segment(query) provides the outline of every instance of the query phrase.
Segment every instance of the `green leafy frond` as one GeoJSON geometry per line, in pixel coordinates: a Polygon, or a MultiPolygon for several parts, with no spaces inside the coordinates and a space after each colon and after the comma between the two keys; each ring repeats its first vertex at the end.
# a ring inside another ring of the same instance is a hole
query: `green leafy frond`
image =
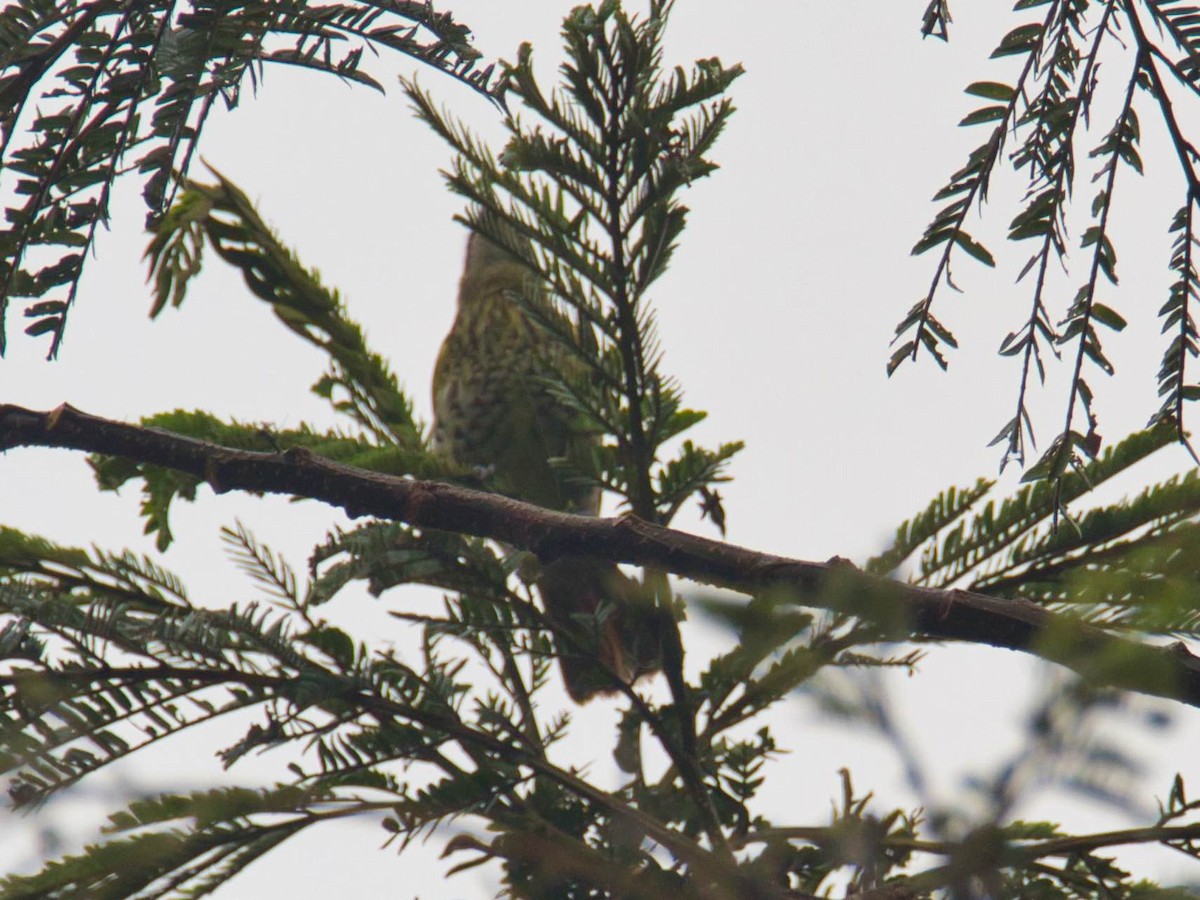
{"type": "Polygon", "coordinates": [[[16,664],[0,677],[3,686],[0,767],[13,775],[9,790],[18,805],[36,802],[97,769],[186,728],[265,701],[269,678],[257,674],[265,656],[268,670],[313,668],[290,644],[284,619],[271,620],[253,609],[220,611],[143,609],[102,597],[58,596],[17,584],[0,589],[0,614],[11,617],[58,649],[32,658],[15,647],[9,658],[16,664]]]}
{"type": "Polygon", "coordinates": [[[333,796],[325,786],[306,788],[284,785],[271,789],[226,788],[184,795],[165,795],[133,803],[126,811],[111,816],[110,833],[147,829],[141,833],[88,846],[84,853],[49,862],[40,872],[29,876],[8,876],[0,881],[0,896],[6,900],[24,898],[105,897],[185,898],[203,896],[230,880],[246,866],[320,818],[310,810],[333,796]],[[152,828],[185,819],[186,827],[152,828]]]}
{"type": "MultiPolygon", "coordinates": [[[[510,573],[517,568],[522,578],[533,579],[535,562],[520,555],[502,560],[486,542],[442,532],[418,532],[399,523],[377,522],[333,534],[310,557],[310,569],[318,574],[309,595],[310,603],[324,602],[352,580],[365,580],[371,593],[377,596],[399,584],[422,583],[455,592],[444,599],[442,613],[392,611],[397,619],[421,627],[427,650],[427,689],[440,682],[448,700],[464,691],[452,678],[460,663],[453,661],[439,662],[435,649],[446,637],[470,648],[472,655],[491,671],[497,685],[523,706],[522,717],[531,722],[534,716],[527,697],[545,685],[553,653],[544,616],[527,597],[518,595],[508,585],[510,573]],[[528,660],[527,673],[520,672],[518,658],[528,660]]],[[[373,680],[377,673],[389,671],[391,661],[373,662],[364,657],[355,674],[373,680]]],[[[486,718],[499,722],[504,716],[492,712],[486,718]]]]}
{"type": "Polygon", "coordinates": [[[689,440],[685,439],[676,458],[666,462],[659,470],[657,487],[660,500],[666,510],[664,517],[669,521],[689,498],[701,494],[701,490],[730,479],[723,473],[730,459],[744,447],[744,443],[739,441],[722,444],[714,451],[698,447],[689,440]]]}
{"type": "MultiPolygon", "coordinates": [[[[361,780],[367,775],[382,771],[379,767],[398,762],[411,765],[423,760],[437,759],[445,737],[433,731],[392,718],[379,723],[367,726],[357,722],[352,724],[336,722],[336,727],[321,728],[312,736],[305,736],[305,750],[323,780],[336,784],[361,780]]],[[[246,741],[225,751],[223,756],[228,764],[261,744],[256,735],[248,735],[246,741]]],[[[404,789],[391,783],[391,779],[384,777],[388,791],[402,794],[404,789]]]]}
{"type": "Polygon", "coordinates": [[[426,3],[385,4],[364,0],[319,5],[305,0],[260,0],[231,4],[221,0],[196,0],[182,9],[171,0],[70,3],[25,1],[5,6],[0,19],[0,170],[8,204],[0,244],[0,354],[4,348],[3,317],[10,299],[29,297],[27,334],[50,334],[50,356],[56,355],[83,266],[99,225],[107,223],[112,189],[119,176],[136,169],[152,222],[170,206],[180,177],[186,174],[204,126],[216,102],[235,108],[247,79],[256,89],[264,67],[273,64],[296,66],[379,88],[378,82],[362,67],[365,52],[391,51],[414,58],[491,95],[492,66],[477,70],[480,53],[471,46],[469,29],[426,3]]]}
{"type": "MultiPolygon", "coordinates": [[[[910,310],[896,327],[893,344],[900,343],[888,362],[888,373],[892,373],[907,359],[915,360],[922,351],[929,353],[943,369],[947,364],[942,347],[957,347],[955,337],[932,313],[933,300],[942,283],[953,286],[950,269],[952,251],[957,248],[986,265],[995,266],[991,253],[965,230],[965,223],[973,208],[986,202],[991,176],[1002,159],[1006,135],[1017,119],[1020,100],[1034,75],[1049,20],[1021,25],[1009,32],[993,53],[993,57],[1021,56],[1024,64],[1014,86],[996,82],[978,82],[965,89],[968,94],[982,97],[992,102],[968,114],[959,124],[964,127],[983,125],[988,126],[988,137],[969,154],[967,161],[934,196],[935,201],[950,200],[939,211],[911,252],[916,256],[940,248],[938,262],[928,291],[910,310]]],[[[936,28],[937,11],[932,8],[926,12],[928,28],[936,28]]],[[[944,19],[940,27],[944,37],[944,19]]]]}
{"type": "Polygon", "coordinates": [[[253,534],[238,521],[234,528],[222,527],[221,536],[240,569],[271,595],[289,607],[297,609],[304,605],[295,572],[282,556],[274,553],[267,547],[260,545],[253,534]]]}
{"type": "Polygon", "coordinates": [[[899,527],[893,547],[868,562],[869,571],[884,575],[921,550],[916,582],[940,589],[956,585],[1000,596],[1022,596],[1048,605],[1067,606],[1093,623],[1162,634],[1191,635],[1200,625],[1191,601],[1200,580],[1195,544],[1200,533],[1200,484],[1194,471],[1162,481],[1132,497],[1101,505],[1085,506],[1090,490],[1103,486],[1175,439],[1175,424],[1166,420],[1126,439],[1076,471],[1069,472],[1058,487],[1047,482],[1029,484],[1000,501],[989,497],[992,483],[981,481],[971,491],[945,491],[919,516],[899,527]],[[1057,527],[1056,514],[1065,504],[1072,504],[1070,527],[1057,527]]]}
{"type": "Polygon", "coordinates": [[[911,651],[893,658],[854,650],[881,641],[882,633],[867,623],[842,615],[819,616],[796,606],[793,597],[769,593],[752,598],[749,604],[711,599],[703,603],[705,611],[737,629],[738,639],[735,648],[713,659],[700,678],[700,692],[707,721],[700,734],[707,741],[759,715],[810,682],[817,674],[829,668],[914,667],[921,653],[911,651]]]}
{"type": "Polygon", "coordinates": [[[67,594],[76,590],[86,590],[91,595],[167,610],[189,605],[186,590],[179,578],[145,556],[139,558],[128,552],[114,554],[95,549],[91,552],[59,545],[39,536],[29,535],[0,525],[0,577],[26,576],[26,583],[67,594]]]}
{"type": "Polygon", "coordinates": [[[863,566],[866,571],[879,576],[891,575],[899,566],[928,541],[972,510],[976,503],[988,493],[994,484],[992,480],[980,479],[973,486],[962,488],[950,488],[937,495],[923,512],[898,526],[890,547],[885,551],[868,560],[863,566]]]}
{"type": "Polygon", "coordinates": [[[1145,5],[1148,14],[1154,22],[1172,41],[1182,56],[1172,67],[1173,73],[1194,91],[1200,92],[1200,65],[1197,61],[1197,56],[1200,52],[1200,26],[1197,19],[1198,7],[1188,0],[1155,0],[1145,5]]]}
{"type": "Polygon", "coordinates": [[[33,804],[100,768],[168,737],[236,710],[261,707],[267,723],[253,725],[219,756],[229,766],[248,753],[300,740],[310,749],[326,775],[339,777],[339,783],[360,783],[366,771],[383,761],[433,758],[442,739],[403,720],[412,713],[420,723],[447,706],[447,691],[461,691],[432,665],[424,678],[388,655],[372,654],[344,631],[299,614],[279,616],[253,606],[214,611],[194,609],[178,613],[148,612],[94,598],[47,596],[19,583],[0,587],[0,615],[24,627],[0,630],[0,646],[13,666],[0,670],[0,770],[10,774],[10,794],[17,805],[33,804]],[[366,710],[373,710],[372,725],[362,720],[366,710]],[[414,703],[429,707],[422,715],[414,703]]]}
{"type": "Polygon", "coordinates": [[[463,816],[487,812],[499,819],[503,819],[508,795],[526,779],[517,772],[506,767],[498,767],[444,778],[412,792],[410,796],[402,799],[392,807],[391,814],[384,824],[385,828],[401,838],[402,847],[438,826],[463,816]]]}
{"type": "Polygon", "coordinates": [[[1111,376],[1114,370],[1103,350],[1098,325],[1119,332],[1127,325],[1122,316],[1097,298],[1102,278],[1111,285],[1117,285],[1116,252],[1108,235],[1109,215],[1117,171],[1121,162],[1140,173],[1142,168],[1137,148],[1140,131],[1132,105],[1139,74],[1135,71],[1128,83],[1123,107],[1112,128],[1091,155],[1105,160],[1096,177],[1103,183],[1091,206],[1096,223],[1085,230],[1080,247],[1092,249],[1088,280],[1078,290],[1063,322],[1058,340],[1062,344],[1076,343],[1076,351],[1064,429],[1026,474],[1026,480],[1042,479],[1060,480],[1070,466],[1078,465],[1082,456],[1095,456],[1097,422],[1092,411],[1092,390],[1082,376],[1085,361],[1111,376]],[[1086,435],[1075,429],[1074,419],[1077,408],[1087,424],[1086,435]]]}
{"type": "Polygon", "coordinates": [[[1001,568],[1041,533],[1052,533],[1059,510],[1083,498],[1090,490],[1119,475],[1171,442],[1175,436],[1172,427],[1161,425],[1132,435],[1077,470],[1069,471],[1059,484],[1038,481],[1027,485],[998,503],[982,494],[973,502],[969,517],[960,517],[930,540],[923,550],[916,581],[937,588],[953,585],[970,573],[978,581],[1001,568]]]}
{"type": "Polygon", "coordinates": [[[1169,289],[1168,298],[1159,311],[1163,334],[1173,335],[1163,357],[1158,376],[1158,394],[1164,401],[1154,419],[1173,422],[1180,440],[1185,440],[1183,403],[1200,395],[1200,387],[1188,381],[1188,365],[1200,352],[1193,310],[1198,295],[1198,276],[1194,256],[1198,244],[1194,217],[1196,198],[1190,191],[1186,203],[1174,216],[1170,231],[1177,235],[1172,249],[1170,266],[1175,276],[1169,289]]]}
{"type": "Polygon", "coordinates": [[[156,667],[131,667],[119,671],[87,673],[79,668],[42,672],[24,671],[4,678],[3,706],[6,713],[0,732],[0,769],[8,774],[11,803],[19,807],[37,803],[104,766],[124,758],[191,726],[205,723],[231,712],[260,704],[267,699],[256,692],[210,690],[211,678],[189,683],[188,677],[156,667]]]}
{"type": "Polygon", "coordinates": [[[157,315],[169,304],[179,307],[185,296],[189,280],[199,272],[206,241],[224,261],[240,270],[253,295],[270,305],[277,318],[293,332],[329,355],[331,370],[312,389],[378,441],[414,450],[422,444],[420,425],[414,420],[411,403],[384,359],[368,348],[361,327],[349,318],[337,293],[326,288],[315,271],[305,268],[265,224],[244,192],[216,172],[218,185],[191,183],[161,222],[147,251],[156,297],[152,315],[157,315]]]}
{"type": "Polygon", "coordinates": [[[1026,404],[1032,375],[1036,375],[1039,384],[1044,383],[1046,351],[1053,352],[1060,339],[1046,304],[1048,273],[1052,259],[1062,259],[1067,252],[1066,211],[1075,181],[1075,140],[1080,122],[1087,122],[1100,49],[1108,34],[1109,17],[1115,6],[1108,4],[1098,28],[1094,28],[1086,56],[1080,52],[1085,4],[1064,3],[1056,7],[1056,15],[1051,23],[1053,39],[1048,42],[1043,66],[1044,76],[1039,93],[1028,102],[1019,122],[1024,137],[1012,160],[1015,169],[1025,168],[1027,183],[1025,206],[1009,225],[1009,241],[1038,241],[1037,248],[1019,273],[1018,280],[1034,275],[1029,315],[1018,330],[1007,335],[998,353],[1021,360],[1021,373],[1014,414],[991,443],[1005,445],[1004,465],[1013,460],[1024,466],[1027,445],[1033,443],[1032,421],[1026,404]]]}
{"type": "Polygon", "coordinates": [[[314,549],[310,562],[311,571],[319,574],[312,588],[313,597],[325,602],[351,580],[364,580],[374,597],[399,584],[420,583],[459,593],[489,593],[505,583],[508,572],[494,550],[484,541],[446,532],[433,531],[419,532],[404,523],[372,522],[350,530],[331,533],[323,544],[314,549]]]}
{"type": "Polygon", "coordinates": [[[162,794],[135,801],[124,810],[110,815],[106,833],[128,832],[151,826],[189,820],[201,828],[258,814],[283,813],[297,813],[310,806],[333,799],[335,795],[328,783],[313,782],[308,785],[278,784],[270,788],[225,787],[182,794],[162,794]]]}
{"type": "MultiPolygon", "coordinates": [[[[266,453],[279,453],[291,447],[303,447],[322,457],[367,469],[395,475],[414,474],[437,477],[463,477],[462,471],[418,445],[410,447],[393,444],[380,445],[367,439],[340,434],[314,432],[304,425],[294,430],[272,430],[263,425],[224,421],[204,412],[189,412],[180,410],[148,417],[142,421],[144,425],[229,447],[266,453]]],[[[143,497],[141,508],[147,534],[156,534],[158,549],[165,549],[174,540],[169,523],[170,506],[177,499],[194,502],[201,481],[190,475],[114,457],[92,457],[90,461],[100,489],[115,491],[131,480],[141,480],[143,497]]]]}
{"type": "Polygon", "coordinates": [[[1200,628],[1200,620],[1192,600],[1200,583],[1200,569],[1196,564],[1200,487],[1193,473],[1149,487],[1132,500],[1087,511],[1076,520],[1077,528],[1034,534],[1014,546],[1006,558],[976,584],[976,589],[1004,595],[1018,594],[1041,602],[1071,606],[1095,622],[1172,635],[1191,635],[1200,628]]]}

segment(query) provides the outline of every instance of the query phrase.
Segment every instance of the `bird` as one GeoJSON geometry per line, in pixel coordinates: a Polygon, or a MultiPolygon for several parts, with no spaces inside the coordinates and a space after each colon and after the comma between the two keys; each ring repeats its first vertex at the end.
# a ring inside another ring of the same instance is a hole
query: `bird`
{"type": "MultiPolygon", "coordinates": [[[[582,478],[563,478],[552,461],[565,459],[576,468],[585,468],[600,435],[582,425],[579,415],[551,388],[555,381],[581,376],[585,365],[543,326],[563,313],[553,309],[533,271],[516,254],[475,230],[468,238],[455,319],[441,347],[433,373],[433,447],[458,464],[484,474],[487,484],[505,495],[553,510],[595,516],[600,510],[600,489],[582,478]],[[529,304],[537,304],[541,325],[529,315],[529,304]]],[[[583,704],[597,695],[610,694],[661,668],[660,617],[637,583],[610,561],[574,554],[545,561],[535,582],[550,629],[566,691],[573,701],[583,704]]]]}

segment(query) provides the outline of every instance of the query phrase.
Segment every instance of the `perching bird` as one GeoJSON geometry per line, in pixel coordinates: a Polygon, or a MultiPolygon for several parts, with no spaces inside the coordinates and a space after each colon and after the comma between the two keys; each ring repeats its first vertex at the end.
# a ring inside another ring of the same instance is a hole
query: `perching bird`
{"type": "MultiPolygon", "coordinates": [[[[468,241],[455,321],[442,346],[433,375],[434,445],[461,465],[477,467],[489,474],[498,491],[547,508],[588,515],[599,514],[599,489],[557,477],[550,459],[563,458],[582,465],[598,439],[581,428],[576,415],[549,389],[545,379],[555,371],[570,377],[583,365],[529,319],[518,298],[537,295],[531,271],[511,253],[474,232],[468,241]]],[[[556,634],[555,644],[567,692],[578,703],[614,689],[613,675],[627,684],[660,667],[657,613],[635,599],[638,585],[609,562],[583,557],[562,557],[544,565],[537,584],[546,615],[556,634]]]]}

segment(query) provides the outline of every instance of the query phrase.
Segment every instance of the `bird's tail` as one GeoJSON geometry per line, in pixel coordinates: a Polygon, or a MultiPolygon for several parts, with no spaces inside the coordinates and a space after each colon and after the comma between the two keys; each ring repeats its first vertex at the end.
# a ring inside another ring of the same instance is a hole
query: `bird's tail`
{"type": "Polygon", "coordinates": [[[538,581],[539,592],[549,620],[555,631],[555,645],[567,691],[574,701],[582,704],[596,695],[617,692],[620,683],[632,684],[640,677],[660,670],[662,665],[662,639],[666,613],[655,606],[640,583],[623,574],[614,563],[586,557],[562,557],[545,565],[538,581]]]}

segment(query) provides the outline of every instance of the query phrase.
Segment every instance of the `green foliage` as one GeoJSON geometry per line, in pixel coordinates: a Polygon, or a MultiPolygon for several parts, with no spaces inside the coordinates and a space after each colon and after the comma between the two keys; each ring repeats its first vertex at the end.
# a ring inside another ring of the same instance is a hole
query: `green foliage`
{"type": "MultiPolygon", "coordinates": [[[[298,429],[274,430],[264,425],[222,421],[208,413],[179,410],[146,417],[141,424],[228,447],[274,454],[293,448],[305,448],[323,457],[367,469],[395,475],[418,474],[437,477],[462,476],[458,469],[429,453],[421,446],[407,447],[392,443],[380,444],[365,436],[355,436],[334,432],[319,433],[302,424],[298,429]]],[[[168,520],[171,506],[175,499],[194,501],[202,481],[186,473],[138,463],[122,458],[97,456],[90,460],[100,489],[116,491],[130,481],[141,480],[143,499],[141,509],[147,534],[155,534],[158,548],[164,551],[174,539],[168,520]]],[[[349,411],[356,423],[361,422],[357,406],[338,404],[339,411],[349,411]]],[[[374,357],[367,355],[363,362],[369,364],[374,357]]],[[[369,395],[362,406],[369,409],[369,395]]]]}
{"type": "MultiPolygon", "coordinates": [[[[249,724],[216,757],[228,768],[252,754],[283,750],[290,778],[269,788],[238,787],[139,799],[111,817],[106,840],[30,875],[0,878],[0,897],[201,897],[307,826],[367,816],[399,850],[453,821],[472,823],[445,846],[454,872],[492,863],[509,898],[804,898],[838,892],[877,897],[1170,897],[1182,894],[1134,879],[1104,855],[1111,846],[1157,842],[1200,859],[1200,807],[1177,777],[1152,826],[1127,832],[1069,835],[1053,824],[1013,821],[1010,810],[1031,773],[1064,771],[1063,780],[1100,796],[1103,776],[1133,768],[1119,749],[1088,738],[1090,719],[1120,704],[1082,683],[1053,682],[1020,754],[983,788],[984,815],[937,806],[878,688],[881,670],[915,671],[923,652],[893,643],[912,635],[844,612],[839,591],[864,583],[852,566],[832,566],[821,608],[801,608],[786,591],[706,605],[738,630],[737,644],[685,671],[681,645],[664,662],[668,690],[643,690],[612,678],[621,716],[611,742],[622,780],[606,788],[555,756],[573,721],[556,701],[553,654],[594,652],[548,618],[531,592],[539,561],[477,538],[382,520],[332,532],[298,569],[240,524],[221,531],[231,557],[261,595],[252,603],[189,596],[181,580],[151,559],[72,547],[0,527],[0,762],[15,807],[34,807],[100,769],[191,728],[234,717],[249,724]],[[892,742],[926,811],[883,810],[844,773],[829,821],[809,826],[770,822],[762,801],[788,784],[785,751],[771,725],[799,691],[892,742]],[[397,647],[333,618],[359,585],[385,605],[399,626],[397,647]],[[411,583],[442,591],[441,607],[407,605],[411,583]]],[[[649,292],[666,267],[688,217],[678,191],[716,168],[709,155],[733,108],[724,93],[742,71],[712,59],[667,71],[661,56],[670,3],[653,2],[642,19],[609,0],[572,11],[562,28],[567,54],[559,90],[540,86],[526,45],[494,88],[519,102],[527,118],[507,117],[508,145],[496,155],[409,83],[419,113],[456,151],[448,183],[467,200],[466,223],[521,257],[551,294],[554,315],[524,295],[510,298],[587,374],[550,385],[602,438],[590,470],[566,474],[596,481],[644,518],[667,524],[690,498],[723,530],[719,483],[740,442],[704,449],[684,436],[702,418],[663,369],[649,292]]],[[[1190,199],[1175,221],[1174,286],[1165,318],[1177,335],[1172,368],[1163,370],[1164,411],[1155,426],[1081,462],[1093,439],[1068,425],[1036,479],[999,501],[989,480],[939,494],[865,569],[935,588],[964,587],[1066,609],[1107,630],[1196,637],[1200,486],[1192,475],[1164,481],[1125,501],[1089,505],[1089,495],[1176,438],[1194,332],[1187,304],[1194,293],[1190,199]]],[[[429,449],[409,399],[336,294],[286,248],[235,184],[182,181],[175,202],[158,218],[149,251],[157,314],[182,302],[210,247],[289,331],[327,354],[330,371],[312,388],[346,418],[346,433],[229,422],[203,412],[164,412],[144,424],[185,437],[271,456],[295,448],[375,472],[487,485],[487,472],[463,472],[429,449]]],[[[0,85],[0,99],[29,93],[59,57],[120,41],[69,23],[121,15],[155,31],[148,70],[165,85],[113,100],[119,110],[156,97],[155,128],[177,128],[175,145],[153,131],[143,163],[155,211],[169,203],[164,172],[185,167],[198,131],[186,104],[235,99],[242,77],[267,60],[301,64],[366,82],[357,54],[332,56],[335,37],[356,37],[420,56],[475,83],[463,29],[423,4],[307,6],[291,3],[216,8],[199,4],[172,26],[158,6],[29,4],[0,14],[0,37],[34,62],[0,85]],[[422,45],[395,18],[428,27],[441,43],[422,45]],[[272,33],[297,39],[279,50],[265,40],[272,33]]],[[[996,51],[1025,65],[1016,83],[974,82],[968,92],[988,102],[964,121],[990,133],[941,195],[948,202],[918,248],[941,254],[937,278],[947,282],[954,247],[988,264],[991,254],[962,228],[1015,129],[1021,143],[1010,158],[1030,175],[1030,195],[1009,236],[1037,245],[1025,272],[1039,272],[1032,316],[1004,350],[1040,368],[1043,343],[1059,340],[1042,297],[1041,273],[1067,246],[1062,223],[1073,171],[1073,142],[1098,48],[1113,17],[1142,7],[1109,5],[1097,32],[1084,28],[1087,0],[1019,0],[1018,9],[1046,8],[1047,20],[1012,30],[996,51]]],[[[1156,64],[1141,56],[1122,111],[1096,151],[1103,182],[1084,241],[1093,264],[1061,336],[1076,342],[1075,363],[1107,367],[1097,330],[1124,322],[1097,292],[1116,277],[1107,219],[1117,169],[1140,168],[1133,98],[1156,64]]],[[[195,499],[201,479],[108,456],[91,461],[103,490],[141,481],[146,529],[166,548],[172,503],[195,499]]],[[[954,342],[929,311],[933,292],[910,315],[901,357],[954,342]]],[[[1176,41],[1196,38],[1191,8],[1167,1],[1148,5],[1176,41]]],[[[945,38],[951,18],[946,0],[927,6],[923,32],[945,38]]],[[[1014,423],[1000,438],[1019,454],[1028,423],[1023,390],[1014,423]]],[[[646,575],[664,611],[681,611],[665,572],[646,575]]],[[[1091,424],[1090,391],[1077,372],[1071,395],[1091,424]]],[[[72,103],[95,102],[79,82],[72,103]]]]}
{"type": "Polygon", "coordinates": [[[367,348],[361,328],[347,317],[337,292],[326,288],[315,271],[305,269],[262,221],[247,196],[216,172],[218,186],[191,184],[162,221],[146,253],[155,289],[154,317],[168,305],[181,306],[190,280],[200,269],[204,246],[207,241],[224,261],[240,270],[253,295],[270,305],[277,318],[293,332],[329,355],[331,371],[313,386],[313,391],[333,403],[337,411],[349,416],[376,441],[411,449],[421,444],[420,428],[413,418],[411,405],[384,359],[367,348]]]}
{"type": "MultiPolygon", "coordinates": [[[[991,253],[967,232],[968,218],[987,201],[991,177],[1007,163],[1024,182],[1022,205],[1009,226],[1008,239],[1036,247],[1017,277],[1031,284],[1029,312],[1001,342],[999,354],[1020,361],[1015,409],[992,443],[1004,447],[1003,461],[1024,465],[1034,434],[1028,399],[1034,382],[1045,381],[1047,357],[1066,361],[1071,372],[1063,426],[1028,471],[1028,477],[1060,482],[1071,468],[1094,456],[1101,445],[1088,369],[1112,376],[1114,369],[1103,349],[1102,330],[1121,332],[1128,317],[1113,305],[1117,254],[1110,235],[1110,211],[1120,169],[1142,174],[1139,116],[1161,120],[1173,145],[1183,179],[1183,198],[1170,230],[1176,235],[1170,266],[1176,277],[1159,315],[1168,340],[1158,378],[1163,404],[1152,420],[1173,422],[1178,440],[1186,444],[1183,402],[1200,395],[1188,367],[1197,354],[1192,303],[1194,296],[1192,208],[1199,195],[1195,152],[1183,130],[1184,108],[1193,108],[1200,98],[1196,53],[1200,51],[1199,7],[1182,0],[1039,0],[1014,4],[1020,22],[1002,38],[991,56],[1006,67],[1019,66],[1011,79],[974,82],[965,91],[988,102],[965,116],[960,125],[985,128],[987,136],[934,198],[945,202],[912,252],[939,252],[930,288],[898,325],[889,373],[925,352],[946,368],[946,349],[957,346],[952,330],[933,314],[934,301],[942,286],[954,287],[950,265],[956,248],[989,266],[995,265],[991,253]],[[1069,270],[1070,221],[1087,216],[1077,238],[1087,275],[1066,308],[1054,308],[1050,299],[1061,293],[1051,262],[1069,270]],[[1082,177],[1100,185],[1085,209],[1072,202],[1082,177]],[[1079,166],[1080,145],[1094,129],[1105,135],[1079,166]],[[1106,129],[1096,125],[1094,107],[1112,118],[1106,129]],[[1099,78],[1102,57],[1107,78],[1099,78]]],[[[951,18],[948,1],[934,0],[926,9],[923,33],[946,39],[951,18]]]]}
{"type": "Polygon", "coordinates": [[[97,898],[204,896],[308,824],[302,821],[268,826],[224,822],[188,831],[180,829],[158,830],[86,847],[84,854],[64,857],[32,876],[9,876],[0,881],[0,894],[17,900],[52,899],[85,896],[97,898]]]}
{"type": "Polygon", "coordinates": [[[1163,333],[1175,333],[1165,354],[1159,372],[1159,395],[1164,399],[1156,418],[1182,422],[1184,417],[1183,401],[1196,398],[1200,391],[1186,383],[1186,367],[1189,359],[1197,355],[1197,332],[1190,304],[1198,295],[1197,286],[1198,277],[1193,256],[1197,243],[1193,214],[1193,203],[1190,202],[1178,211],[1172,223],[1171,232],[1177,235],[1172,250],[1170,266],[1176,277],[1170,286],[1168,299],[1159,312],[1163,321],[1163,333]]]}
{"type": "Polygon", "coordinates": [[[1200,582],[1200,481],[1194,471],[1142,489],[1136,496],[1100,505],[1085,506],[1092,491],[1119,477],[1169,443],[1175,435],[1174,424],[1161,421],[1147,431],[1133,435],[1057,481],[1036,481],[1000,501],[988,497],[988,482],[979,482],[973,490],[950,491],[938,497],[926,512],[899,527],[893,547],[868,563],[866,569],[883,574],[912,560],[914,582],[936,588],[959,586],[999,596],[1023,596],[1043,604],[1067,607],[1094,624],[1174,636],[1200,635],[1200,620],[1193,599],[1200,582]],[[1057,521],[1063,509],[1068,509],[1065,526],[1057,521]]]}
{"type": "Polygon", "coordinates": [[[407,583],[420,583],[459,593],[486,593],[508,576],[509,567],[486,542],[446,532],[418,532],[403,523],[372,522],[349,531],[332,533],[324,544],[314,549],[309,568],[320,576],[316,580],[317,596],[323,599],[332,596],[349,581],[365,581],[372,596],[379,596],[392,587],[407,583]]]}
{"type": "Polygon", "coordinates": [[[881,576],[889,576],[909,557],[923,545],[969,512],[975,504],[992,489],[994,482],[990,480],[980,479],[972,487],[959,489],[951,487],[934,498],[923,512],[899,526],[889,548],[867,562],[864,568],[873,574],[881,576]]]}
{"type": "Polygon", "coordinates": [[[390,4],[364,0],[322,5],[302,0],[228,3],[223,0],[196,0],[183,9],[165,0],[80,3],[30,0],[0,10],[0,168],[9,201],[0,246],[0,354],[4,349],[4,317],[9,299],[27,297],[28,334],[52,336],[48,355],[56,355],[85,260],[99,225],[107,222],[112,187],[119,176],[135,168],[143,182],[143,196],[153,222],[171,205],[181,176],[186,174],[208,115],[219,100],[228,110],[238,105],[246,81],[256,88],[266,64],[296,66],[382,89],[362,66],[363,52],[393,51],[426,63],[487,92],[492,69],[474,70],[480,55],[470,44],[470,29],[423,3],[390,4]]]}

